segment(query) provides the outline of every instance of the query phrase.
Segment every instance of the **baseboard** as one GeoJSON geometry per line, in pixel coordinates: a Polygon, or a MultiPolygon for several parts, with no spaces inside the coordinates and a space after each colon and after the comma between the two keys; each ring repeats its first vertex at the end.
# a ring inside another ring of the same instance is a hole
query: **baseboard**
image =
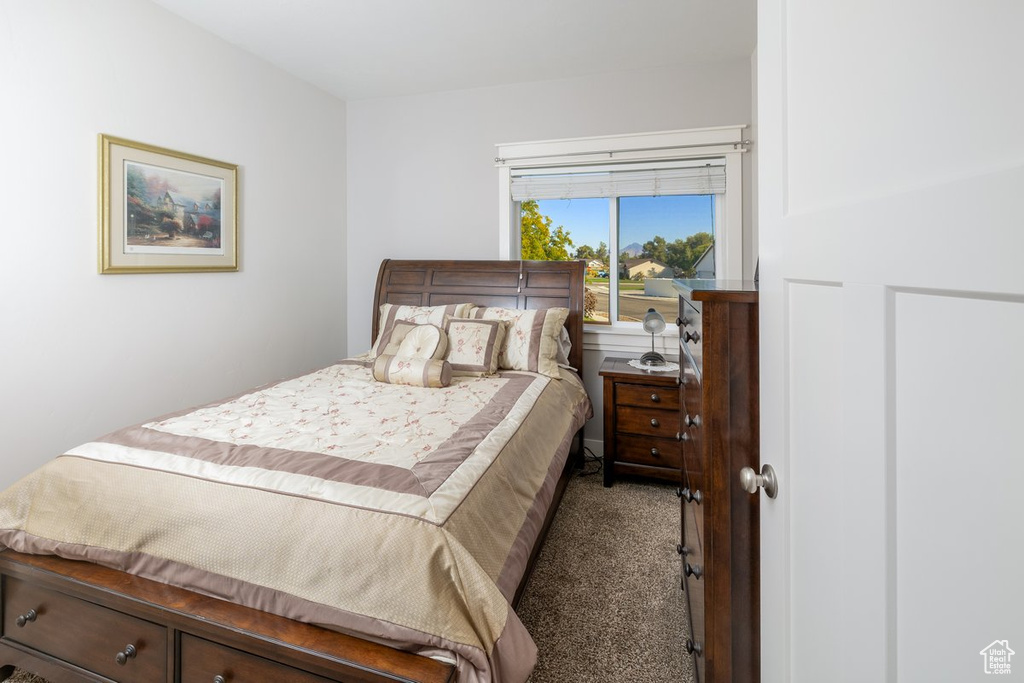
{"type": "Polygon", "coordinates": [[[585,446],[597,457],[603,457],[604,446],[603,439],[584,439],[585,446]]]}

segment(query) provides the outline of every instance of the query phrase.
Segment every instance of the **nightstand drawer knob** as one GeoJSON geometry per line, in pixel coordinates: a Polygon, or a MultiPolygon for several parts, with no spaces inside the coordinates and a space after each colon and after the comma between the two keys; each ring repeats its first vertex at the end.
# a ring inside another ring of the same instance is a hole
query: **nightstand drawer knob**
{"type": "Polygon", "coordinates": [[[651,401],[655,403],[659,403],[660,401],[660,396],[656,393],[652,393],[650,397],[651,401]]]}
{"type": "Polygon", "coordinates": [[[35,621],[38,615],[37,611],[34,609],[30,609],[24,615],[19,615],[16,619],[16,625],[19,627],[25,627],[27,623],[35,621]]]}
{"type": "Polygon", "coordinates": [[[656,457],[654,458],[660,457],[660,451],[656,448],[651,448],[650,452],[652,457],[656,457]]]}
{"type": "Polygon", "coordinates": [[[656,428],[660,426],[659,422],[656,418],[652,418],[650,421],[651,426],[656,428]]]}
{"type": "Polygon", "coordinates": [[[129,659],[134,659],[137,654],[137,648],[132,644],[128,644],[122,652],[117,653],[115,660],[118,665],[125,666],[129,659]]]}

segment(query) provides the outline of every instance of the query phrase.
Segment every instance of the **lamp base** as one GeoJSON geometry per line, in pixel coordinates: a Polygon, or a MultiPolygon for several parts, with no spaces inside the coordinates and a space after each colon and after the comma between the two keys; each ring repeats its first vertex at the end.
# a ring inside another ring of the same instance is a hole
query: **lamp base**
{"type": "Polygon", "coordinates": [[[657,352],[651,351],[652,352],[647,352],[641,356],[640,361],[643,364],[649,366],[661,366],[666,364],[665,358],[657,352]]]}

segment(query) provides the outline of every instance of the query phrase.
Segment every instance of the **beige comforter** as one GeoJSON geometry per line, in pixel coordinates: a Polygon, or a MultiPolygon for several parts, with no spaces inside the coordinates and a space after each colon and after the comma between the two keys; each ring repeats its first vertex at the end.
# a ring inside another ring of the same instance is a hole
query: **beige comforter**
{"type": "Polygon", "coordinates": [[[561,381],[530,373],[506,372],[488,378],[457,378],[449,388],[418,388],[374,382],[367,364],[351,360],[221,402],[120,431],[73,449],[0,494],[0,544],[21,551],[89,560],[261,609],[430,655],[456,659],[462,681],[525,681],[535,662],[535,646],[509,605],[546,511],[573,435],[590,413],[590,404],[576,375],[564,370],[561,381]]]}

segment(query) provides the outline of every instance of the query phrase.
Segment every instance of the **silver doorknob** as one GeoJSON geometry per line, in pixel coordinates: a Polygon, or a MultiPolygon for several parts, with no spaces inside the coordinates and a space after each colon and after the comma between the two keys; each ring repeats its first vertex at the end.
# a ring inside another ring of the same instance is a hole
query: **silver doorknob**
{"type": "Polygon", "coordinates": [[[749,493],[756,494],[759,487],[763,487],[767,496],[772,499],[776,498],[778,494],[778,481],[774,470],[770,464],[763,464],[760,475],[752,467],[743,467],[740,472],[740,482],[743,489],[749,493]]]}

